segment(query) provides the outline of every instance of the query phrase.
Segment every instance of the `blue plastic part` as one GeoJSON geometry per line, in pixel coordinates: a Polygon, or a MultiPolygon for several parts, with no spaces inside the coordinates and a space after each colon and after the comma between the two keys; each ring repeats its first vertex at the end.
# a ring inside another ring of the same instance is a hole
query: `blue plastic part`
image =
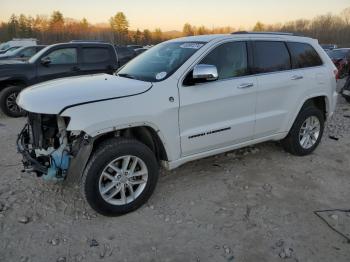
{"type": "Polygon", "coordinates": [[[68,169],[69,168],[70,158],[69,154],[65,151],[57,150],[51,154],[51,164],[47,172],[43,177],[45,180],[58,182],[56,181],[61,181],[64,179],[68,169]],[[61,176],[57,176],[59,172],[60,169],[61,171],[61,176]]]}

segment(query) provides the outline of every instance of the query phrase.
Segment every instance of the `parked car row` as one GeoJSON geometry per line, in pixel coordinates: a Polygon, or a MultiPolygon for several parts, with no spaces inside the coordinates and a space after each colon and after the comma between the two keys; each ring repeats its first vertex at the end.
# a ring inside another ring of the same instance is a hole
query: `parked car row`
{"type": "Polygon", "coordinates": [[[339,48],[335,49],[327,51],[327,53],[332,60],[338,70],[338,78],[341,78],[339,79],[346,77],[350,72],[350,48],[339,48]]]}
{"type": "Polygon", "coordinates": [[[117,69],[125,64],[139,54],[139,53],[132,48],[140,49],[140,46],[114,46],[110,44],[99,41],[79,41],[75,40],[68,43],[56,44],[48,46],[37,45],[20,47],[13,51],[0,55],[0,109],[7,115],[13,117],[18,117],[24,115],[24,112],[17,106],[16,99],[19,92],[28,86],[42,82],[58,78],[90,74],[102,73],[113,74],[117,69]]]}
{"type": "Polygon", "coordinates": [[[3,54],[7,52],[12,51],[18,48],[28,46],[33,46],[37,45],[37,40],[33,38],[23,38],[19,39],[15,38],[7,42],[5,42],[0,44],[0,54],[3,54]]]}
{"type": "Polygon", "coordinates": [[[335,44],[322,44],[321,47],[326,51],[332,50],[337,48],[339,47],[335,44]]]}
{"type": "Polygon", "coordinates": [[[45,47],[47,47],[44,45],[34,45],[36,46],[31,46],[17,47],[13,50],[8,51],[3,54],[0,54],[0,61],[7,60],[20,60],[24,61],[27,60],[39,51],[45,47]]]}
{"type": "Polygon", "coordinates": [[[350,48],[338,48],[337,45],[322,45],[322,46],[336,67],[338,71],[337,74],[337,79],[342,79],[347,77],[347,80],[343,88],[341,89],[340,93],[350,104],[350,48]]]}
{"type": "Polygon", "coordinates": [[[341,94],[350,104],[350,75],[347,79],[347,82],[346,80],[345,84],[340,93],[341,93],[341,94]]]}

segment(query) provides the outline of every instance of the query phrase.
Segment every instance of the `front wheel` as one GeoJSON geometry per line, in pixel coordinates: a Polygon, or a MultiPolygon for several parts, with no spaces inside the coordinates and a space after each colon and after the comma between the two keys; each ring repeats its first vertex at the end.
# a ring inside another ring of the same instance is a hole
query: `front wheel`
{"type": "Polygon", "coordinates": [[[2,90],[0,94],[0,107],[4,114],[10,117],[20,117],[25,115],[25,111],[23,110],[17,105],[16,100],[18,95],[21,91],[23,88],[19,86],[9,86],[2,90]]]}
{"type": "Polygon", "coordinates": [[[282,141],[282,145],[286,151],[294,155],[301,156],[307,155],[312,153],[316,148],[320,142],[323,134],[324,128],[324,119],[323,112],[314,106],[307,106],[301,110],[287,137],[282,141]]]}
{"type": "Polygon", "coordinates": [[[91,158],[84,172],[82,180],[82,189],[84,197],[93,209],[102,215],[111,216],[118,216],[135,210],[145,203],[149,198],[153,192],[157,183],[159,171],[157,160],[153,152],[145,145],[136,140],[120,138],[118,139],[110,139],[101,144],[91,158]]]}

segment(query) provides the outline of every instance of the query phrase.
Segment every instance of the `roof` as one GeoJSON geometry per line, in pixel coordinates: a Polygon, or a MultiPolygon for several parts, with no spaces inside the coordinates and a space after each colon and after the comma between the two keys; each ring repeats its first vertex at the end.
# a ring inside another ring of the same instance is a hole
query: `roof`
{"type": "Polygon", "coordinates": [[[58,43],[50,45],[49,45],[50,47],[59,46],[99,46],[103,45],[107,46],[111,46],[111,44],[110,43],[102,42],[104,43],[100,42],[67,42],[65,43],[58,43]]]}
{"type": "Polygon", "coordinates": [[[209,42],[215,40],[236,39],[240,39],[244,38],[249,39],[254,38],[265,39],[263,38],[270,39],[292,40],[296,40],[306,42],[317,41],[317,40],[307,37],[301,36],[297,36],[286,33],[281,33],[275,32],[277,33],[263,32],[256,33],[246,32],[237,32],[239,33],[231,34],[219,34],[203,35],[183,37],[171,40],[169,41],[174,42],[189,42],[193,41],[200,42],[209,42]]]}
{"type": "Polygon", "coordinates": [[[350,48],[334,48],[336,49],[332,49],[331,51],[342,50],[350,50],[350,48]]]}
{"type": "Polygon", "coordinates": [[[172,41],[179,42],[184,41],[189,42],[193,41],[204,42],[209,42],[215,39],[222,38],[229,36],[228,34],[212,34],[208,35],[202,35],[192,36],[177,38],[169,41],[172,41]]]}

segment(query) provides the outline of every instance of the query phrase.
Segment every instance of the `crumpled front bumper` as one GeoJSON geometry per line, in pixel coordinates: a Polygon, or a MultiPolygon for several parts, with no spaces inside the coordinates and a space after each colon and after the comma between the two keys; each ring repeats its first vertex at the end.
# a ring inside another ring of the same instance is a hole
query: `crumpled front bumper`
{"type": "Polygon", "coordinates": [[[24,169],[24,171],[29,172],[35,172],[39,177],[43,174],[47,173],[47,167],[40,163],[36,157],[34,151],[31,147],[30,142],[29,144],[30,138],[30,128],[28,124],[26,124],[19,134],[16,142],[17,146],[17,150],[22,156],[22,161],[24,169]]]}

